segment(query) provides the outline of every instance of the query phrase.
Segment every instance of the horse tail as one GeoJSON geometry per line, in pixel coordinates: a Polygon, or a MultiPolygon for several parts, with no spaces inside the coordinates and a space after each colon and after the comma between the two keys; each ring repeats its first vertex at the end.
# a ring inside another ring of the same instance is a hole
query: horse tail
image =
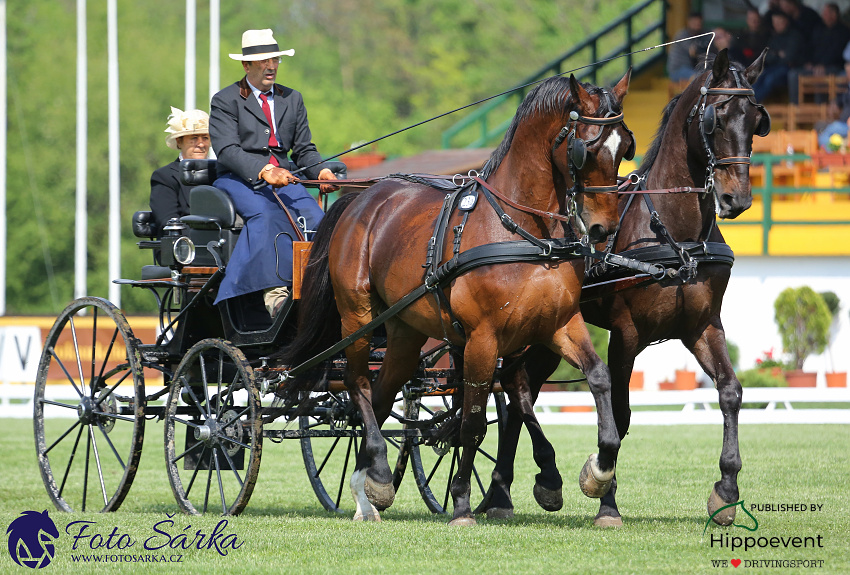
{"type": "MultiPolygon", "coordinates": [[[[336,200],[322,219],[313,238],[309,259],[306,267],[302,285],[302,297],[299,303],[297,327],[295,338],[278,353],[275,358],[283,365],[295,367],[341,340],[341,318],[335,303],[329,268],[329,253],[333,231],[347,207],[358,197],[360,193],[348,193],[336,200]]],[[[293,400],[301,391],[309,391],[323,382],[324,376],[321,369],[312,369],[297,377],[295,381],[287,384],[284,396],[293,400]]]]}

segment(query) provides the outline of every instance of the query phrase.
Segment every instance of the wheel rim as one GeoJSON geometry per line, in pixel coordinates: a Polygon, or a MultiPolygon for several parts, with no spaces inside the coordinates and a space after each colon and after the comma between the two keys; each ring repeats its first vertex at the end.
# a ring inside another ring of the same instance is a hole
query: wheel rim
{"type": "Polygon", "coordinates": [[[39,365],[34,402],[34,430],[40,470],[47,492],[57,509],[64,511],[114,511],[120,506],[129,490],[137,470],[144,436],[144,379],[136,340],[126,319],[114,305],[99,298],[81,298],[71,303],[58,317],[46,339],[39,365]]]}
{"type": "MultiPolygon", "coordinates": [[[[301,438],[302,454],[310,483],[319,501],[326,510],[338,513],[354,512],[355,505],[348,486],[348,481],[355,468],[360,445],[363,426],[359,411],[351,401],[347,392],[328,393],[328,398],[318,403],[308,414],[299,417],[299,429],[314,433],[322,433],[328,436],[301,438]]],[[[388,454],[392,454],[394,449],[399,449],[403,443],[396,438],[385,438],[388,444],[388,454]]],[[[394,479],[396,489],[401,477],[397,470],[394,479]]],[[[395,412],[387,422],[402,417],[395,412]]]]}
{"type": "Polygon", "coordinates": [[[190,514],[218,512],[224,515],[237,515],[247,505],[258,476],[262,445],[262,426],[259,397],[254,381],[253,371],[241,351],[224,340],[209,339],[199,342],[187,352],[174,374],[165,412],[165,446],[166,466],[172,490],[181,509],[190,514]]]}
{"type": "MultiPolygon", "coordinates": [[[[417,486],[427,507],[434,513],[445,513],[452,501],[450,490],[451,481],[458,469],[461,451],[456,438],[444,444],[437,446],[426,445],[423,438],[410,438],[407,447],[410,454],[410,461],[417,486]]],[[[474,510],[486,496],[491,472],[496,460],[499,440],[506,416],[504,396],[502,392],[493,394],[495,402],[495,411],[488,407],[487,418],[488,431],[483,442],[478,448],[471,478],[470,505],[474,510]]],[[[442,396],[442,408],[436,408],[423,404],[420,397],[409,397],[406,402],[405,412],[408,418],[416,419],[422,411],[426,417],[432,417],[440,411],[452,409],[452,396],[442,396]]]]}

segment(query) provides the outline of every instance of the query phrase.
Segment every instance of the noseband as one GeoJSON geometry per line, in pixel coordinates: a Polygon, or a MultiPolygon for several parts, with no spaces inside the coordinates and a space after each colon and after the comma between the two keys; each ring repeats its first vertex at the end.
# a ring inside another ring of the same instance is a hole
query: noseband
{"type": "Polygon", "coordinates": [[[760,111],[762,115],[755,134],[764,137],[770,132],[770,116],[766,109],[754,99],[754,89],[742,87],[739,71],[733,66],[728,67],[732,73],[736,84],[735,88],[708,88],[714,74],[710,72],[700,90],[700,97],[692,109],[687,119],[689,125],[698,114],[699,124],[699,131],[708,160],[705,189],[714,193],[716,210],[719,214],[720,207],[714,183],[715,167],[737,164],[749,165],[751,160],[750,156],[732,156],[718,159],[715,154],[708,140],[708,135],[713,134],[716,127],[716,106],[721,105],[729,101],[734,97],[744,97],[760,111]],[[725,95],[729,98],[711,104],[707,104],[708,95],[725,95]]]}
{"type": "Polygon", "coordinates": [[[586,141],[576,135],[577,123],[599,126],[607,126],[622,123],[625,130],[629,132],[631,139],[630,145],[623,157],[630,160],[634,157],[635,149],[635,140],[632,131],[624,124],[624,113],[615,114],[613,101],[608,91],[602,89],[602,95],[609,111],[601,118],[583,116],[574,110],[569,113],[570,122],[563,127],[554,141],[551,152],[553,157],[563,141],[567,140],[567,159],[574,186],[567,192],[572,204],[575,194],[579,192],[594,193],[613,193],[618,191],[618,185],[604,186],[585,186],[581,184],[578,173],[585,165],[588,145],[596,142],[601,136],[605,129],[600,129],[599,133],[593,138],[586,141]]]}

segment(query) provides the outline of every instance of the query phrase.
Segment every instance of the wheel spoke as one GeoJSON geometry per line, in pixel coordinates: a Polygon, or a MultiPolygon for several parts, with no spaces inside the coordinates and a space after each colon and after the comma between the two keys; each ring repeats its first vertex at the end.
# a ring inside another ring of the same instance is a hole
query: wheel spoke
{"type": "Polygon", "coordinates": [[[94,405],[96,408],[99,407],[102,402],[111,395],[118,386],[131,374],[131,370],[128,369],[124,374],[115,384],[108,388],[104,388],[107,390],[95,401],[94,405]]]}
{"type": "Polygon", "coordinates": [[[39,401],[43,404],[48,404],[66,408],[72,409],[76,411],[77,407],[78,406],[65,404],[54,401],[41,398],[39,401]]]}
{"type": "Polygon", "coordinates": [[[495,464],[497,460],[487,452],[478,447],[477,449],[477,453],[480,453],[495,464]]]}
{"type": "Polygon", "coordinates": [[[171,463],[174,464],[185,456],[192,451],[200,447],[204,446],[203,442],[196,442],[190,447],[185,450],[179,455],[171,460],[171,463]]]}
{"type": "MultiPolygon", "coordinates": [[[[75,357],[80,377],[80,386],[82,387],[85,380],[83,375],[82,362],[81,364],[82,359],[80,353],[79,344],[76,332],[74,320],[73,316],[69,318],[72,335],[73,345],[75,352],[75,357]]],[[[92,345],[94,348],[94,340],[97,335],[93,333],[92,336],[93,341],[92,345]]],[[[81,397],[83,397],[81,390],[77,390],[81,397]]]]}
{"type": "Polygon", "coordinates": [[[430,486],[430,482],[438,468],[441,462],[444,457],[444,454],[439,456],[425,482],[425,486],[430,486]]]}
{"type": "Polygon", "coordinates": [[[218,449],[213,448],[213,456],[215,461],[215,465],[220,495],[222,506],[222,514],[227,514],[227,506],[224,493],[219,460],[218,455],[218,449]]]}
{"type": "Polygon", "coordinates": [[[71,452],[69,459],[58,493],[59,497],[61,497],[73,462],[84,427],[81,425],[78,434],[71,452]]]}
{"type": "Polygon", "coordinates": [[[208,417],[212,417],[212,413],[210,405],[209,396],[208,390],[209,382],[206,370],[206,362],[203,353],[199,354],[202,377],[203,390],[204,394],[206,410],[206,414],[208,417]]]}
{"type": "Polygon", "coordinates": [[[181,378],[182,389],[186,389],[189,393],[192,400],[195,404],[200,412],[208,418],[209,418],[209,413],[205,411],[203,406],[201,404],[189,383],[185,381],[185,378],[181,378]]]}
{"type": "Polygon", "coordinates": [[[454,473],[455,463],[458,458],[459,453],[459,449],[455,448],[453,454],[449,474],[448,474],[446,487],[445,496],[443,504],[443,510],[447,512],[447,508],[449,496],[450,496],[451,488],[452,477],[454,473]]]}
{"type": "MultiPolygon", "coordinates": [[[[92,396],[94,392],[96,357],[97,322],[98,316],[98,309],[93,307],[92,343],[91,350],[92,351],[91,358],[91,374],[89,388],[92,396]]],[[[117,335],[117,329],[114,333],[113,338],[117,335]]],[[[84,380],[82,380],[80,385],[84,384],[84,380]]]]}
{"type": "Polygon", "coordinates": [[[216,395],[219,399],[216,411],[217,420],[223,412],[223,405],[224,403],[221,399],[221,389],[223,376],[224,362],[224,355],[223,350],[219,350],[219,354],[217,386],[217,390],[216,395]]]}
{"type": "Polygon", "coordinates": [[[187,499],[193,486],[195,480],[201,468],[201,463],[203,460],[203,456],[207,449],[205,444],[199,442],[199,443],[195,445],[202,445],[203,448],[199,456],[198,461],[195,468],[193,472],[185,493],[187,499]]]}
{"type": "Polygon", "coordinates": [[[88,426],[90,438],[95,458],[98,476],[104,500],[104,506],[108,505],[108,500],[102,472],[102,468],[99,456],[99,452],[96,443],[94,431],[90,423],[88,426]]]}
{"type": "Polygon", "coordinates": [[[115,341],[116,341],[119,332],[117,326],[114,331],[104,359],[100,371],[99,378],[103,378],[104,371],[111,355],[115,341]]]}
{"type": "Polygon", "coordinates": [[[96,415],[130,422],[135,423],[135,418],[134,418],[113,413],[97,411],[92,411],[93,414],[96,415]]]}
{"type": "Polygon", "coordinates": [[[337,496],[335,503],[336,507],[339,508],[344,488],[345,479],[351,451],[352,443],[356,443],[356,438],[349,438],[349,444],[346,453],[343,470],[340,477],[340,481],[339,488],[337,496]]]}
{"type": "Polygon", "coordinates": [[[85,468],[83,484],[82,505],[82,509],[83,513],[86,509],[87,491],[88,477],[89,467],[90,453],[91,443],[87,438],[86,445],[86,453],[85,468]]]}
{"type": "Polygon", "coordinates": [[[98,427],[118,460],[122,468],[126,470],[126,466],[123,461],[123,460],[106,432],[103,428],[101,423],[98,421],[98,427]]]}
{"type": "Polygon", "coordinates": [[[68,435],[80,424],[80,420],[76,420],[72,426],[67,430],[46,449],[43,453],[45,456],[60,442],[68,435]]]}
{"type": "MultiPolygon", "coordinates": [[[[482,495],[482,497],[485,493],[485,490],[476,468],[473,464],[473,466],[472,470],[479,488],[482,495]]],[[[470,490],[471,492],[471,488],[470,486],[470,490]]]]}
{"type": "Polygon", "coordinates": [[[243,410],[237,414],[234,418],[223,425],[220,427],[225,428],[231,425],[240,420],[242,416],[249,412],[251,408],[250,405],[243,410]]]}
{"type": "Polygon", "coordinates": [[[80,398],[82,398],[83,394],[77,385],[75,381],[66,368],[61,360],[55,352],[55,348],[51,347],[50,349],[50,353],[53,359],[55,359],[57,363],[66,376],[68,380],[72,385],[80,398]]]}
{"type": "Polygon", "coordinates": [[[322,471],[332,454],[341,438],[342,437],[336,437],[330,449],[326,455],[322,463],[317,470],[314,477],[318,478],[320,476],[322,471]]]}
{"type": "Polygon", "coordinates": [[[240,486],[240,489],[244,484],[244,483],[239,474],[235,464],[230,456],[227,451],[227,449],[222,449],[222,453],[231,469],[233,471],[240,486]]]}
{"type": "MultiPolygon", "coordinates": [[[[203,511],[205,514],[208,509],[210,490],[212,479],[212,466],[208,464],[208,478],[207,478],[205,494],[204,499],[203,511]]],[[[210,450],[214,453],[214,449],[210,450]]]]}

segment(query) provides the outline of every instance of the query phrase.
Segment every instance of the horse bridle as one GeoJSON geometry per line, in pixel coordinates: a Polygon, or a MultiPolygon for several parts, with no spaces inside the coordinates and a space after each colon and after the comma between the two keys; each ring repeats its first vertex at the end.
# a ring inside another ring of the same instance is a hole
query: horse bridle
{"type": "Polygon", "coordinates": [[[588,145],[596,142],[601,136],[605,129],[601,129],[592,139],[586,141],[576,135],[577,125],[581,123],[603,127],[620,123],[629,134],[631,139],[629,147],[623,157],[628,160],[634,159],[636,145],[633,132],[625,125],[623,111],[616,115],[610,93],[606,90],[602,90],[602,96],[606,103],[608,111],[604,117],[600,118],[583,116],[574,110],[569,113],[570,122],[563,127],[554,141],[551,152],[553,156],[566,139],[567,143],[567,158],[571,177],[573,181],[573,187],[568,192],[570,204],[574,205],[575,194],[579,192],[594,193],[608,193],[617,192],[619,187],[615,184],[610,186],[583,186],[578,177],[578,171],[582,169],[586,162],[588,145]]]}
{"type": "Polygon", "coordinates": [[[732,156],[724,158],[717,158],[708,140],[708,136],[714,133],[717,124],[716,115],[716,106],[721,105],[729,101],[734,97],[744,97],[762,113],[755,134],[763,138],[769,134],[771,125],[769,113],[764,106],[755,101],[754,89],[742,87],[739,71],[733,66],[728,67],[732,73],[736,84],[735,88],[708,88],[713,76],[713,72],[708,74],[704,84],[700,89],[700,97],[692,109],[686,121],[689,125],[698,114],[699,118],[699,131],[708,160],[705,187],[706,192],[710,191],[714,195],[716,213],[720,212],[720,203],[714,183],[715,167],[737,164],[749,165],[751,161],[750,156],[732,156]],[[725,95],[729,98],[707,105],[708,95],[725,95]]]}

